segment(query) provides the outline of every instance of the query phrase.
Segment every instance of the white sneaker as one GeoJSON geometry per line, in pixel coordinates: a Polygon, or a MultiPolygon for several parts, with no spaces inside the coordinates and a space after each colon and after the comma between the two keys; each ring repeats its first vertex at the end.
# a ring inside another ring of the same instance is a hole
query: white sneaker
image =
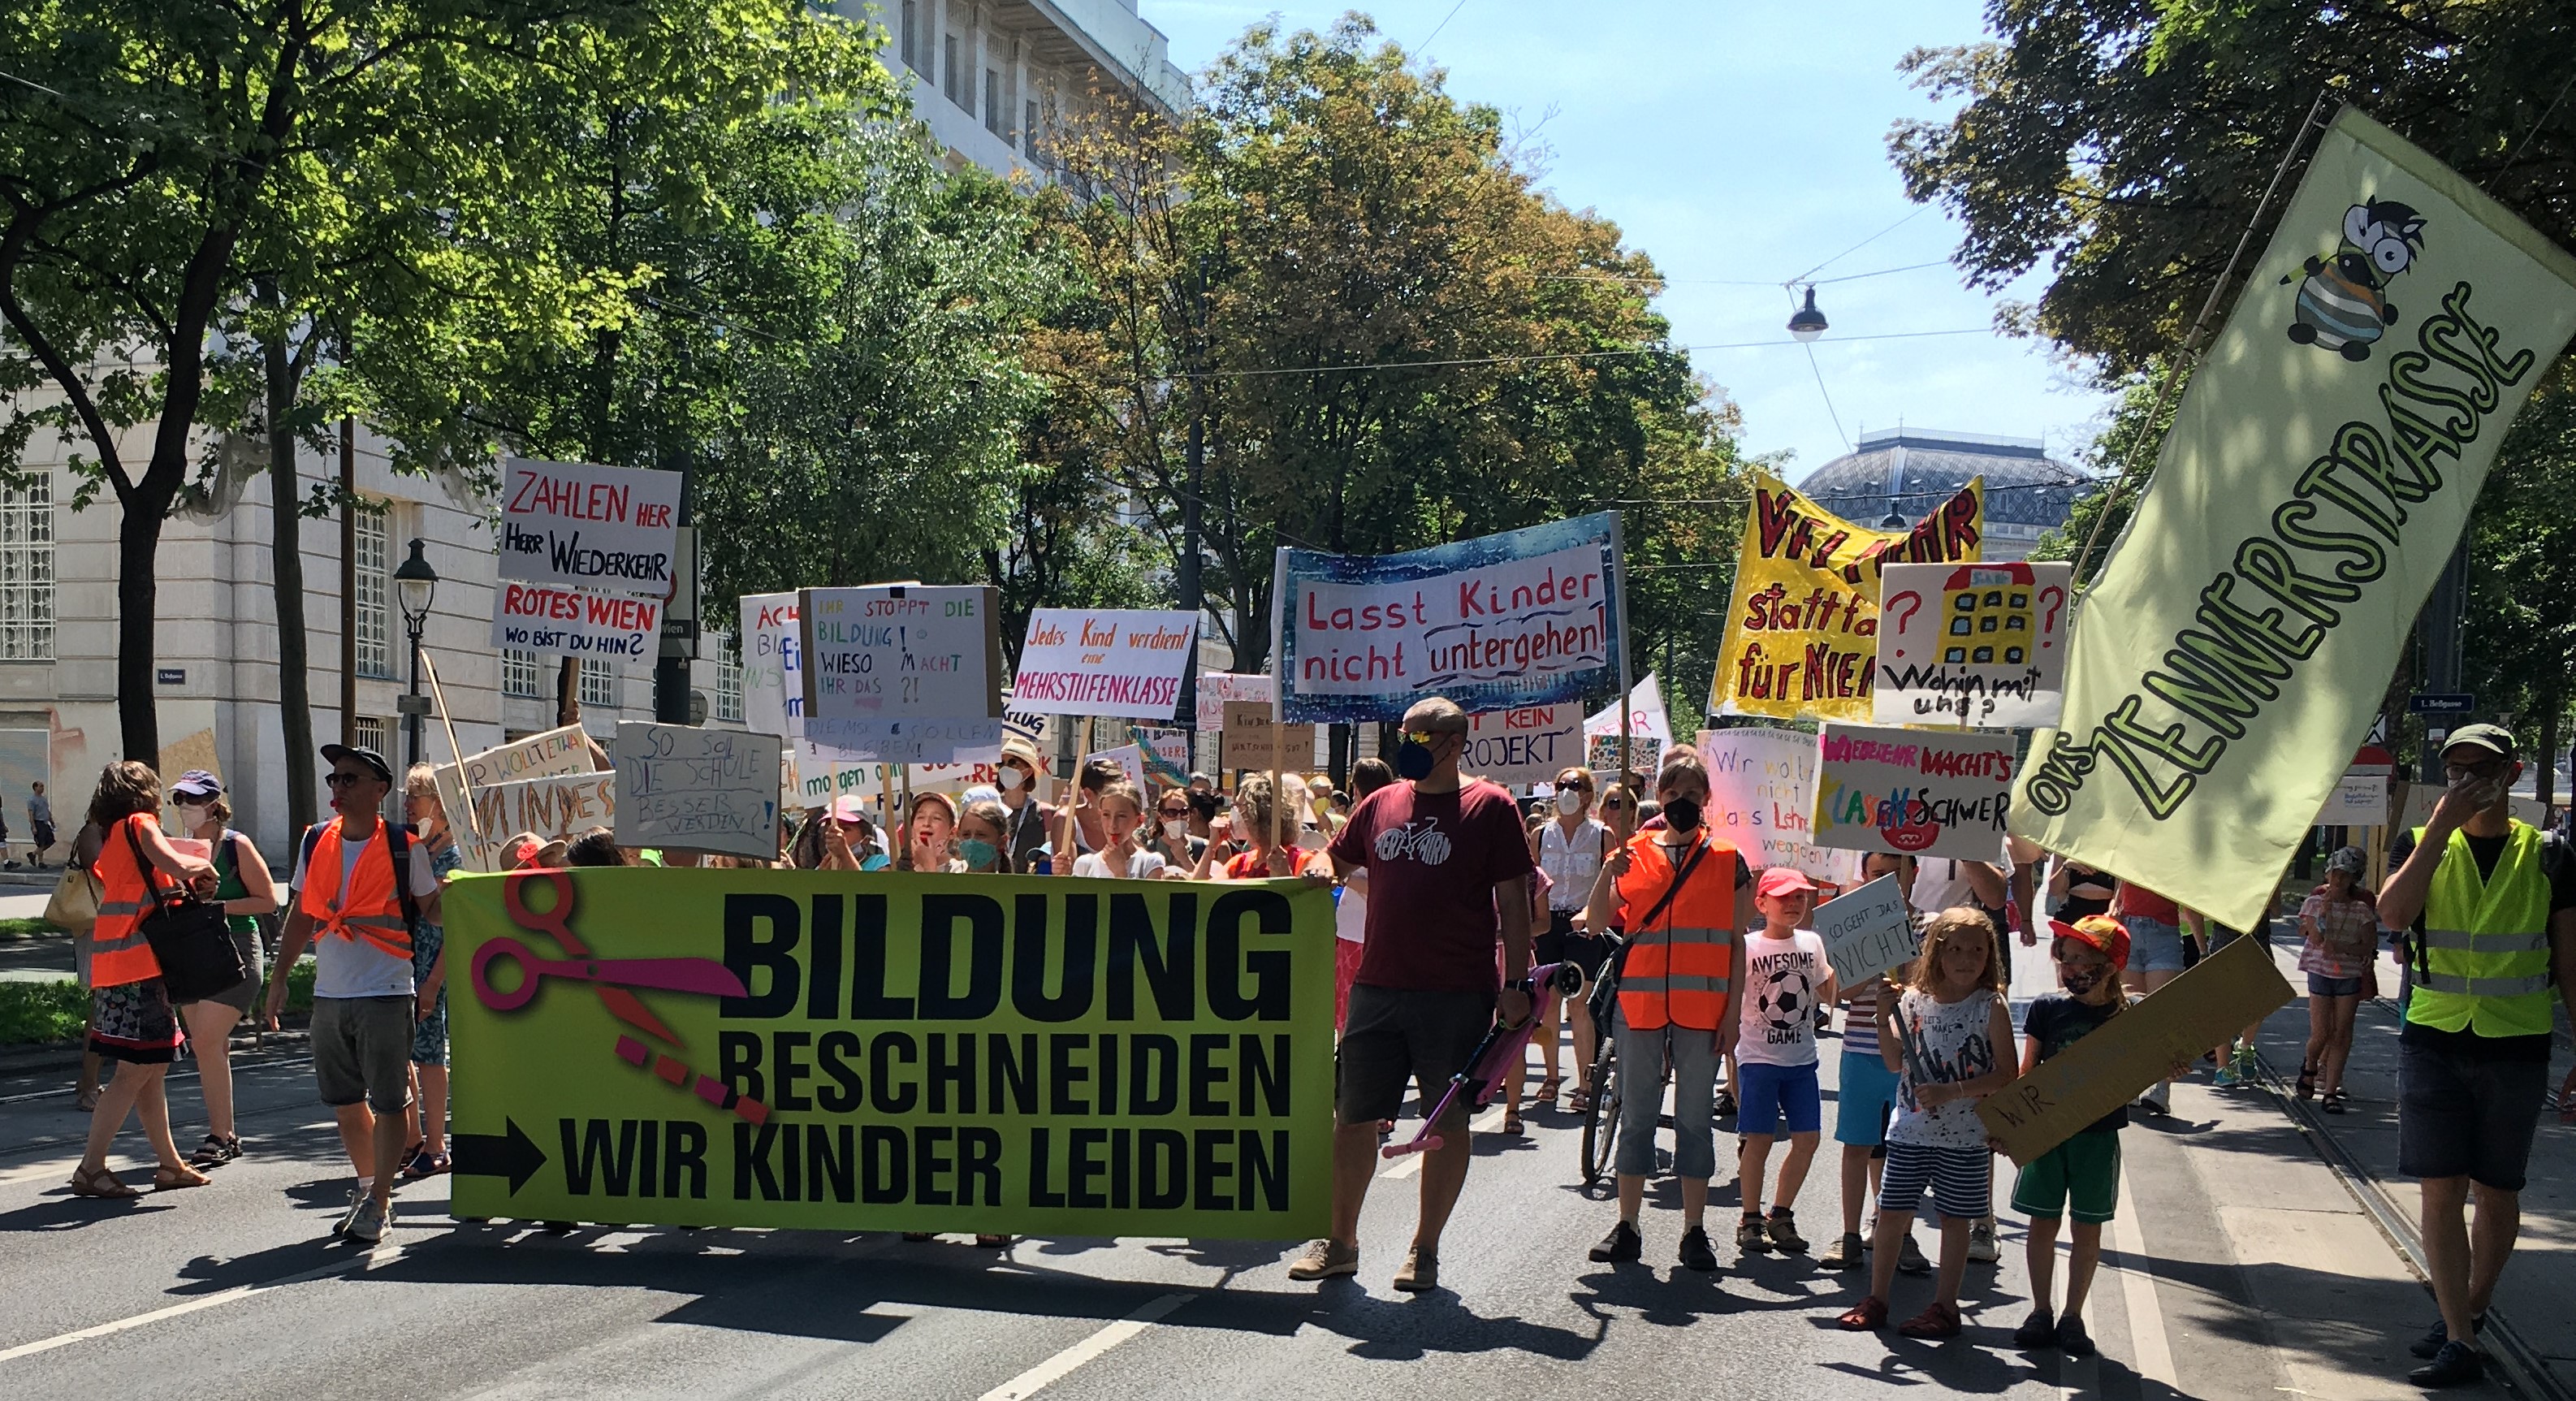
{"type": "Polygon", "coordinates": [[[346,1231],[348,1238],[370,1245],[380,1242],[390,1229],[393,1213],[390,1201],[379,1209],[371,1195],[362,1200],[346,1231]]]}
{"type": "Polygon", "coordinates": [[[2160,1082],[2141,1095],[2136,1102],[2139,1107],[2160,1115],[2170,1114],[2170,1087],[2168,1083],[2160,1082]]]}
{"type": "Polygon", "coordinates": [[[350,1232],[359,1215],[371,1198],[370,1190],[363,1187],[352,1192],[347,1206],[332,1228],[332,1236],[345,1236],[350,1232]]]}
{"type": "Polygon", "coordinates": [[[1972,1225],[1967,1257],[1973,1262],[1990,1264],[2000,1261],[2000,1251],[1996,1236],[1996,1227],[1992,1218],[1985,1218],[1972,1225]]]}

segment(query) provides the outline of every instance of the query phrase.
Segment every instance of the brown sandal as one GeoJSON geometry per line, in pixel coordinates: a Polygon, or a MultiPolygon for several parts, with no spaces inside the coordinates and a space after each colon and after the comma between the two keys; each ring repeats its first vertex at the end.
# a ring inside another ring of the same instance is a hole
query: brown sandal
{"type": "Polygon", "coordinates": [[[1557,1105],[1563,1082],[1561,1076],[1551,1075],[1544,1078],[1537,1088],[1533,1103],[1553,1108],[1557,1105]]]}
{"type": "Polygon", "coordinates": [[[1925,1308],[1923,1312],[1899,1326],[1898,1331],[1903,1336],[1921,1339],[1946,1339],[1958,1336],[1963,1329],[1959,1311],[1952,1305],[1935,1302],[1925,1308]]]}
{"type": "Polygon", "coordinates": [[[183,1166],[176,1167],[163,1166],[154,1169],[153,1186],[156,1192],[177,1190],[206,1186],[212,1179],[191,1167],[183,1166]]]}
{"type": "Polygon", "coordinates": [[[76,1168],[70,1182],[72,1195],[102,1199],[123,1200],[138,1198],[142,1193],[114,1176],[112,1172],[103,1166],[96,1169],[76,1168]]]}

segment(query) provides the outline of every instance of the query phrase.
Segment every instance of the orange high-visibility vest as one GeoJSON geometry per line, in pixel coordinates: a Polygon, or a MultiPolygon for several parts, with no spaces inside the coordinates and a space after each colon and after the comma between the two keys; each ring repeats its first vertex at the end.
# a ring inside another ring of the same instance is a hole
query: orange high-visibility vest
{"type": "MultiPolygon", "coordinates": [[[[1622,1018],[1635,1030],[1655,1030],[1670,1025],[1713,1032],[1720,1028],[1731,995],[1734,949],[1736,849],[1729,843],[1701,837],[1707,848],[1672,901],[1662,901],[1678,869],[1659,839],[1666,833],[1647,830],[1628,841],[1629,869],[1616,881],[1628,944],[1621,967],[1618,999],[1622,1018]],[[1664,905],[1649,927],[1640,923],[1660,901],[1664,905]]],[[[1690,861],[1689,848],[1682,849],[1681,861],[1690,861]]]]}
{"type": "Polygon", "coordinates": [[[91,984],[95,987],[121,986],[160,978],[161,969],[140,927],[141,916],[152,908],[153,893],[149,874],[139,865],[129,834],[139,841],[130,824],[149,823],[158,828],[157,817],[148,813],[132,813],[107,828],[92,870],[102,885],[98,913],[92,932],[91,984]]]}
{"type": "Polygon", "coordinates": [[[305,884],[299,895],[298,908],[313,920],[315,941],[334,935],[354,941],[362,938],[383,950],[408,959],[413,951],[410,930],[405,920],[385,824],[379,821],[377,833],[364,843],[349,890],[341,890],[344,867],[341,818],[335,817],[320,831],[306,860],[305,884]]]}

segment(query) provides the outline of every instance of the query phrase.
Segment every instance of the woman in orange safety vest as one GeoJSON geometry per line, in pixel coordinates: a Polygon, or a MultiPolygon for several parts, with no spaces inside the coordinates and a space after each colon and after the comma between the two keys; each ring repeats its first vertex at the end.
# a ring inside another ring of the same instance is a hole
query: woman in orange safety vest
{"type": "Polygon", "coordinates": [[[89,822],[104,835],[92,869],[102,885],[99,912],[91,933],[92,1050],[118,1064],[92,1117],[84,1156],[70,1183],[74,1195],[122,1199],[141,1195],[105,1169],[106,1151],[131,1109],[137,1114],[159,1162],[153,1176],[156,1191],[204,1185],[209,1179],[185,1162],[172,1137],[163,1082],[182,1039],[179,1023],[140,923],[158,895],[167,895],[174,884],[212,890],[217,875],[210,861],[180,854],[163,834],[157,816],[162,804],[161,782],[152,767],[135,760],[106,765],[89,809],[89,822]]]}

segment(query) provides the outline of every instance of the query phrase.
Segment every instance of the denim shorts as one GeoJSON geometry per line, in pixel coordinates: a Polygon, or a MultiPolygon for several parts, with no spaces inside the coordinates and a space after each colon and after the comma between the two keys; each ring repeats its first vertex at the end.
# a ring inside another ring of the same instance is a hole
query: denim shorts
{"type": "Polygon", "coordinates": [[[1818,1064],[1812,1061],[1802,1065],[1786,1066],[1739,1061],[1739,1110],[1737,1130],[1739,1136],[1769,1136],[1782,1132],[1795,1134],[1819,1132],[1822,1124],[1818,1064]]]}
{"type": "Polygon", "coordinates": [[[2337,978],[2312,972],[2307,975],[2307,991],[2311,997],[2327,997],[2358,996],[2362,990],[2364,980],[2359,976],[2337,978]]]}
{"type": "Polygon", "coordinates": [[[1881,1055],[1846,1052],[1842,1055],[1834,1139],[1844,1145],[1877,1148],[1882,1146],[1890,1109],[1899,1084],[1897,1073],[1887,1069],[1881,1055]]]}
{"type": "Polygon", "coordinates": [[[2186,964],[2180,927],[2140,916],[2124,916],[2122,922],[2132,941],[2128,968],[2144,972],[2182,972],[2186,964]]]}

